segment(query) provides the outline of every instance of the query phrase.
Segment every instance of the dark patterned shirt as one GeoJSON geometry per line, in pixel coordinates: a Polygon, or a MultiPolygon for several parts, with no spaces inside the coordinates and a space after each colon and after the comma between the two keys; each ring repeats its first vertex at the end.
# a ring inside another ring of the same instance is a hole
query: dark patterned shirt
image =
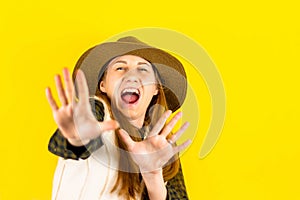
{"type": "MultiPolygon", "coordinates": [[[[79,147],[72,146],[67,140],[67,139],[63,137],[59,130],[56,130],[49,142],[48,149],[51,153],[66,159],[72,159],[76,160],[81,159],[87,159],[91,154],[91,153],[95,151],[103,145],[101,138],[99,137],[90,141],[87,145],[79,147]]],[[[187,200],[188,198],[184,181],[181,165],[180,166],[179,171],[173,178],[168,181],[166,186],[167,192],[167,199],[174,200],[187,200]]],[[[103,121],[104,115],[104,108],[102,103],[98,101],[91,101],[92,109],[94,114],[98,121],[103,121]]],[[[142,198],[143,200],[147,200],[149,199],[146,189],[143,193],[142,198]]]]}

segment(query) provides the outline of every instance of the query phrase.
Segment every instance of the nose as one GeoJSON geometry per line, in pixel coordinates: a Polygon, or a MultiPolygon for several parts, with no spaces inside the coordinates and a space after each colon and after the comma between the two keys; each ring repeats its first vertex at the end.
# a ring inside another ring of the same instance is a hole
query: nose
{"type": "Polygon", "coordinates": [[[131,70],[127,72],[124,77],[124,81],[127,82],[138,82],[138,77],[136,73],[135,74],[135,70],[131,70]]]}

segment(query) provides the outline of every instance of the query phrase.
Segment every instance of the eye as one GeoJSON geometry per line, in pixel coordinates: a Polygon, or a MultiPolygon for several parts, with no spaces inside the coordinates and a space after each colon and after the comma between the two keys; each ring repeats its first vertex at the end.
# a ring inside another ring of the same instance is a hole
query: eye
{"type": "Polygon", "coordinates": [[[115,65],[115,70],[118,71],[126,71],[127,70],[127,66],[123,65],[117,65],[116,67],[115,65]]]}
{"type": "Polygon", "coordinates": [[[140,67],[139,70],[140,71],[144,72],[148,72],[148,69],[144,67],[140,67]]]}

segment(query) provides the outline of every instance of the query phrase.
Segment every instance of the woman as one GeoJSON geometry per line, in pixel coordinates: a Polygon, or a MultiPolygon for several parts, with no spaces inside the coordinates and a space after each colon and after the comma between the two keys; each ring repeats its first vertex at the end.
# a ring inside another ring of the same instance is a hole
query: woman
{"type": "Polygon", "coordinates": [[[180,111],[167,123],[166,122],[172,111],[176,111],[183,103],[186,93],[186,76],[183,66],[176,58],[162,50],[150,46],[132,37],[120,38],[117,42],[105,43],[93,47],[83,54],[77,63],[73,72],[73,79],[76,83],[76,89],[74,89],[68,70],[64,69],[65,90],[59,76],[55,77],[56,86],[61,104],[60,108],[56,103],[48,87],[46,91],[46,95],[54,115],[58,129],[52,137],[49,144],[49,150],[60,157],[54,178],[53,193],[53,199],[176,199],[188,199],[177,153],[190,145],[190,140],[178,146],[174,145],[176,141],[189,125],[185,123],[176,133],[171,134],[172,129],[181,117],[180,111]],[[96,95],[89,99],[90,94],[96,95]]]}

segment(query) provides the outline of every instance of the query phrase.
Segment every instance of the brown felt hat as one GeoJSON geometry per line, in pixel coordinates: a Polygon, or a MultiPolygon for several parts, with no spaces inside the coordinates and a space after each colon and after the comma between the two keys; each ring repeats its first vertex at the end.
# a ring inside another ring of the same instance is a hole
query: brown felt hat
{"type": "Polygon", "coordinates": [[[74,72],[80,68],[84,73],[86,77],[89,89],[89,93],[91,96],[95,94],[99,83],[99,77],[101,78],[105,70],[106,65],[113,57],[124,55],[136,55],[148,61],[154,65],[159,73],[162,80],[162,83],[169,109],[173,111],[177,110],[182,104],[186,96],[187,85],[186,74],[183,66],[179,60],[170,54],[160,49],[151,46],[142,42],[136,38],[131,36],[121,38],[115,42],[106,42],[93,47],[86,51],[79,59],[75,67],[74,72]]]}

